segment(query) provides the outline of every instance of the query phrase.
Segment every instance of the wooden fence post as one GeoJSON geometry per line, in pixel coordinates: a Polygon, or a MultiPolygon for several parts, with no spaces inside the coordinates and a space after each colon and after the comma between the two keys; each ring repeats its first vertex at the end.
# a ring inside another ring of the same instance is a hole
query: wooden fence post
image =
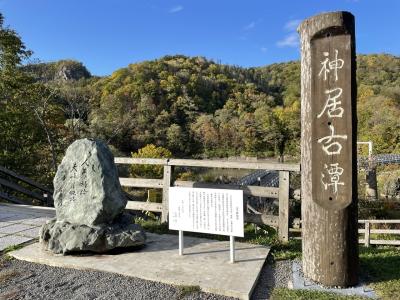
{"type": "Polygon", "coordinates": [[[357,206],[356,115],[356,76],[354,16],[348,12],[335,12],[317,15],[301,23],[298,30],[301,37],[301,182],[302,220],[302,249],[303,271],[305,276],[326,286],[350,286],[358,283],[358,241],[357,206]]]}
{"type": "Polygon", "coordinates": [[[279,223],[278,232],[279,240],[283,242],[288,242],[289,234],[289,171],[280,171],[279,174],[279,223]]]}
{"type": "Polygon", "coordinates": [[[374,165],[370,162],[366,171],[366,182],[365,195],[367,199],[376,200],[380,199],[379,198],[378,190],[377,185],[377,170],[376,165],[374,165]]]}
{"type": "Polygon", "coordinates": [[[168,222],[169,201],[169,189],[171,184],[172,172],[172,167],[168,165],[164,165],[163,182],[163,187],[162,204],[163,210],[162,208],[161,221],[163,223],[168,222]]]}
{"type": "Polygon", "coordinates": [[[364,245],[367,247],[369,247],[370,243],[370,224],[366,219],[365,224],[364,241],[364,245]]]}

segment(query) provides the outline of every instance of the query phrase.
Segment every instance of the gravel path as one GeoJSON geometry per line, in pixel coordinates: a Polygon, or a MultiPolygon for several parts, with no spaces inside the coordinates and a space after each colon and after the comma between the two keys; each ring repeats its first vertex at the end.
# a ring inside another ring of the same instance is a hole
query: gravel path
{"type": "Polygon", "coordinates": [[[270,261],[265,264],[261,272],[256,286],[253,292],[252,299],[255,300],[260,300],[269,299],[269,296],[273,288],[278,287],[288,287],[288,283],[290,279],[291,275],[291,267],[292,263],[289,259],[284,261],[278,261],[275,263],[270,262],[270,261]]]}
{"type": "MultiPolygon", "coordinates": [[[[140,299],[170,299],[192,299],[227,300],[232,298],[197,291],[191,292],[184,292],[180,287],[134,278],[126,277],[116,274],[94,271],[85,271],[55,267],[16,260],[7,260],[0,257],[0,300],[29,299],[85,300],[90,299],[119,299],[123,300],[140,299]]],[[[266,263],[263,269],[252,297],[257,300],[266,299],[273,287],[286,286],[290,275],[290,261],[282,261],[274,264],[266,263]]]]}

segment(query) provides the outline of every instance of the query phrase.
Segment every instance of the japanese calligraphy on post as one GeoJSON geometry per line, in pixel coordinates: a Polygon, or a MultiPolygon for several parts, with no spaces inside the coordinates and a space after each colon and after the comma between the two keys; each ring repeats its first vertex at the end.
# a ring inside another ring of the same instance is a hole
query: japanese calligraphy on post
{"type": "Polygon", "coordinates": [[[333,35],[327,34],[316,39],[311,42],[312,64],[312,134],[314,138],[312,143],[313,187],[313,200],[325,208],[330,209],[342,209],[348,206],[352,200],[352,165],[353,161],[352,142],[352,108],[351,73],[352,69],[351,54],[351,44],[350,35],[333,35]]]}
{"type": "Polygon", "coordinates": [[[232,190],[200,188],[171,187],[169,191],[169,228],[173,230],[179,230],[242,237],[244,236],[243,201],[243,190],[232,190]]]}

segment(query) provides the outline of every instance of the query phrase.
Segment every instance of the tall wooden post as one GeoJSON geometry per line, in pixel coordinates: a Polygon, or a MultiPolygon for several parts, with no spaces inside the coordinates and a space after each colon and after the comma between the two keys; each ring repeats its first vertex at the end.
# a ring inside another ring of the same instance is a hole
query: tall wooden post
{"type": "Polygon", "coordinates": [[[173,170],[171,166],[167,165],[164,166],[163,177],[163,183],[162,204],[161,223],[165,223],[168,222],[169,201],[169,189],[171,185],[172,174],[173,170]]]}
{"type": "Polygon", "coordinates": [[[356,73],[354,16],[347,12],[334,12],[317,15],[302,22],[298,29],[301,39],[301,172],[303,271],[305,276],[326,286],[354,286],[358,281],[357,197],[356,123],[356,73]]]}
{"type": "Polygon", "coordinates": [[[366,171],[366,184],[365,195],[367,199],[372,200],[377,200],[379,199],[377,183],[377,170],[376,165],[370,162],[368,167],[366,171]]]}
{"type": "Polygon", "coordinates": [[[285,243],[287,243],[289,239],[289,177],[289,171],[280,171],[279,174],[279,223],[278,232],[279,240],[285,243]]]}

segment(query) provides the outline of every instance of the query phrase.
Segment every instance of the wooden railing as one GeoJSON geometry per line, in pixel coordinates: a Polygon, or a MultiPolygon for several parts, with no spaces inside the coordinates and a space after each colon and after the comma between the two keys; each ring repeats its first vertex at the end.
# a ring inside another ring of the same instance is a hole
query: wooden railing
{"type": "Polygon", "coordinates": [[[373,224],[400,224],[400,220],[358,220],[359,224],[365,224],[364,229],[358,229],[358,233],[364,234],[364,239],[359,239],[359,243],[364,244],[367,248],[371,245],[400,245],[400,239],[395,240],[385,239],[371,239],[371,234],[381,234],[396,235],[400,235],[400,229],[387,229],[371,228],[373,224]]]}
{"type": "Polygon", "coordinates": [[[270,225],[278,228],[279,238],[283,241],[288,241],[289,233],[289,173],[300,171],[300,164],[289,164],[262,162],[224,161],[218,160],[171,159],[131,158],[115,157],[115,164],[138,164],[159,165],[163,165],[163,179],[122,178],[120,178],[121,186],[143,188],[157,188],[162,189],[162,203],[153,203],[138,201],[129,201],[127,205],[127,209],[136,210],[143,210],[157,212],[161,212],[161,222],[168,222],[168,216],[169,188],[172,186],[209,188],[228,189],[241,189],[247,195],[279,199],[279,216],[256,213],[248,213],[245,210],[245,222],[270,225]],[[173,167],[193,167],[216,168],[260,170],[259,169],[279,171],[279,187],[246,186],[231,184],[217,184],[187,181],[178,181],[172,182],[173,167]]]}
{"type": "Polygon", "coordinates": [[[18,174],[10,170],[0,166],[0,198],[16,204],[27,204],[27,202],[21,199],[21,197],[16,196],[6,191],[12,191],[18,194],[22,194],[31,198],[38,200],[43,204],[49,206],[53,204],[52,195],[53,191],[50,189],[38,183],[27,177],[18,174]],[[20,184],[24,183],[25,185],[20,184]]]}
{"type": "MultiPolygon", "coordinates": [[[[373,219],[369,220],[358,220],[358,224],[364,224],[364,228],[358,229],[358,233],[365,236],[359,240],[359,244],[362,244],[367,247],[371,245],[395,245],[400,246],[400,229],[376,228],[372,228],[372,224],[375,224],[375,227],[384,224],[399,224],[400,228],[400,220],[380,220],[373,219]],[[371,239],[371,234],[399,235],[399,239],[371,239]]],[[[291,238],[297,239],[301,239],[301,232],[300,223],[301,223],[300,219],[295,219],[299,224],[294,228],[289,228],[289,232],[294,233],[299,235],[291,238]]]]}

